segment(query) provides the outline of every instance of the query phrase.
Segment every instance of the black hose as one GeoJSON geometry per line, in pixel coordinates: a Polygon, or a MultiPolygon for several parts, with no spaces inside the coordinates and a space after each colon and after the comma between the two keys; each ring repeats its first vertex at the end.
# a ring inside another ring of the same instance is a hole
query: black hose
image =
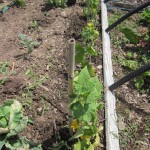
{"type": "Polygon", "coordinates": [[[110,0],[104,0],[104,3],[106,3],[110,0]]]}
{"type": "Polygon", "coordinates": [[[150,0],[148,0],[146,3],[142,4],[134,9],[130,11],[119,19],[108,27],[106,30],[106,32],[109,32],[111,30],[123,21],[129,17],[136,13],[144,8],[148,7],[150,4],[150,0]]]}
{"type": "Polygon", "coordinates": [[[147,71],[150,70],[150,63],[149,63],[145,65],[136,70],[125,76],[118,81],[114,83],[110,86],[109,85],[109,90],[112,91],[121,86],[121,85],[134,78],[147,71]]]}

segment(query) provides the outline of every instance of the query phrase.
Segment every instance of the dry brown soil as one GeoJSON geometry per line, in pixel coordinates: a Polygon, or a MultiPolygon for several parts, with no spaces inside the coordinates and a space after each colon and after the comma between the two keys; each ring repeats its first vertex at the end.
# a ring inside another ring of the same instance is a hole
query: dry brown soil
{"type": "MultiPolygon", "coordinates": [[[[69,6],[65,8],[51,8],[45,4],[45,2],[41,0],[27,0],[26,6],[24,8],[10,7],[5,14],[0,14],[0,62],[8,61],[11,69],[12,67],[15,73],[10,76],[0,91],[0,101],[1,105],[7,99],[16,99],[24,104],[25,113],[33,122],[33,124],[27,126],[26,130],[20,134],[25,136],[31,141],[42,144],[43,149],[48,149],[62,141],[68,139],[69,134],[66,126],[68,123],[68,107],[67,84],[68,39],[75,38],[76,42],[81,42],[81,33],[82,29],[86,23],[86,21],[83,16],[82,6],[77,5],[69,6]],[[32,96],[28,95],[27,99],[22,95],[29,84],[33,84],[35,80],[26,76],[25,72],[30,69],[32,69],[37,82],[41,75],[49,77],[41,86],[39,86],[32,91],[32,96]],[[27,49],[20,45],[20,41],[19,34],[24,34],[32,39],[41,42],[40,47],[33,49],[32,53],[27,56],[27,49]],[[45,103],[47,110],[41,115],[37,114],[39,109],[43,108],[45,103]],[[36,21],[38,25],[37,27],[31,27],[31,21],[36,21]],[[44,104],[42,103],[42,99],[44,99],[44,104]]],[[[97,68],[97,73],[102,76],[101,58],[98,54],[98,59],[92,59],[97,68]]],[[[100,39],[97,40],[96,48],[100,50],[100,39]]]]}

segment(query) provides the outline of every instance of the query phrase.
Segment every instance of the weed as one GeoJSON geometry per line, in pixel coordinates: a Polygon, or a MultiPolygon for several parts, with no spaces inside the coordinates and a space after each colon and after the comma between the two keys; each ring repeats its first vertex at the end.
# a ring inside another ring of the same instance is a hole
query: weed
{"type": "Polygon", "coordinates": [[[134,120],[136,119],[133,119],[129,121],[128,122],[125,130],[121,131],[120,132],[120,143],[121,147],[123,147],[130,148],[127,146],[129,146],[135,149],[138,149],[138,143],[142,143],[143,140],[149,136],[150,119],[149,117],[148,117],[144,119],[143,120],[141,123],[138,123],[134,120]]]}
{"type": "Polygon", "coordinates": [[[49,110],[49,107],[46,106],[46,100],[45,96],[41,95],[40,97],[43,105],[42,109],[43,107],[42,111],[42,115],[47,111],[49,110]]]}
{"type": "MultiPolygon", "coordinates": [[[[125,27],[120,30],[125,36],[129,41],[132,44],[141,45],[141,49],[137,49],[135,52],[129,51],[127,53],[125,59],[121,61],[122,66],[126,67],[132,70],[134,70],[143,65],[149,62],[149,58],[150,58],[148,54],[149,54],[149,51],[144,50],[143,52],[142,47],[144,47],[148,44],[150,39],[149,34],[149,30],[148,32],[143,34],[139,33],[135,30],[131,28],[127,27],[125,27]]],[[[145,84],[145,92],[149,92],[150,84],[150,71],[147,71],[133,81],[135,81],[135,87],[140,90],[142,90],[142,89],[145,84]]]]}
{"type": "Polygon", "coordinates": [[[9,76],[13,74],[13,70],[10,69],[9,64],[8,62],[0,62],[0,86],[5,83],[5,82],[9,76]]]}
{"type": "Polygon", "coordinates": [[[35,48],[39,46],[40,44],[41,43],[37,41],[33,41],[25,35],[23,34],[19,34],[19,36],[21,40],[21,43],[20,41],[21,46],[24,46],[22,47],[27,48],[27,54],[30,54],[33,50],[33,48],[35,48]]]}
{"type": "MultiPolygon", "coordinates": [[[[45,74],[45,76],[41,75],[39,76],[35,74],[34,73],[32,69],[28,69],[25,74],[25,75],[29,77],[29,80],[30,78],[32,82],[28,82],[26,87],[24,89],[22,95],[22,100],[23,98],[22,102],[23,106],[27,106],[30,110],[31,108],[33,94],[33,90],[34,90],[38,87],[42,85],[47,79],[48,78],[45,74]]],[[[47,110],[44,100],[44,97],[41,97],[44,108],[44,111],[47,110]]]]}
{"type": "Polygon", "coordinates": [[[149,24],[150,22],[150,9],[146,8],[140,15],[140,22],[144,23],[145,24],[149,24]]]}
{"type": "Polygon", "coordinates": [[[86,7],[84,9],[84,14],[87,18],[89,22],[89,20],[94,20],[95,21],[94,25],[95,23],[96,25],[96,17],[98,12],[99,0],[86,0],[86,7]]]}
{"type": "Polygon", "coordinates": [[[34,20],[32,21],[31,21],[28,28],[31,29],[37,29],[39,26],[38,22],[34,20]]]}
{"type": "Polygon", "coordinates": [[[17,6],[21,6],[21,7],[25,6],[26,2],[26,0],[12,0],[13,4],[17,6]]]}
{"type": "Polygon", "coordinates": [[[60,7],[65,7],[66,6],[67,0],[47,0],[47,4],[51,6],[60,7]]]}

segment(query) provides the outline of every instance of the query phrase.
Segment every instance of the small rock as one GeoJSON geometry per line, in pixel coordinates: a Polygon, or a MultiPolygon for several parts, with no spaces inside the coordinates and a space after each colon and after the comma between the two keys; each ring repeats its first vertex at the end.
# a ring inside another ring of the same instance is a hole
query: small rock
{"type": "Polygon", "coordinates": [[[65,11],[63,11],[63,13],[62,11],[60,15],[65,18],[67,17],[67,15],[65,11]]]}
{"type": "Polygon", "coordinates": [[[97,68],[97,69],[101,70],[99,69],[102,69],[102,65],[98,65],[97,68]]]}
{"type": "Polygon", "coordinates": [[[37,114],[41,116],[43,112],[43,108],[42,107],[38,107],[40,108],[37,108],[37,114]]]}
{"type": "Polygon", "coordinates": [[[118,126],[119,130],[125,130],[126,126],[125,122],[124,121],[123,117],[119,116],[121,117],[118,117],[118,126]]]}

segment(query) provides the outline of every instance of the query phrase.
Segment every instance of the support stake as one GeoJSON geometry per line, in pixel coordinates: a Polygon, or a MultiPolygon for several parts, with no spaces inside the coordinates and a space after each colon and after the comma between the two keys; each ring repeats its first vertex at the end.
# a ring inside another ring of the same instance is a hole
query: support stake
{"type": "MultiPolygon", "coordinates": [[[[70,97],[73,93],[73,82],[74,76],[75,62],[75,41],[74,39],[70,39],[69,42],[69,57],[68,61],[69,65],[68,78],[68,96],[70,97]]],[[[70,109],[69,111],[69,127],[70,127],[72,118],[72,113],[70,109]]],[[[71,129],[69,128],[70,130],[70,135],[71,135],[73,134],[71,129]]],[[[71,103],[71,98],[69,98],[69,103],[71,103]]]]}
{"type": "Polygon", "coordinates": [[[73,94],[73,81],[74,75],[75,61],[75,41],[76,40],[73,39],[69,40],[69,60],[68,61],[69,65],[68,80],[68,94],[69,96],[73,94]]]}

